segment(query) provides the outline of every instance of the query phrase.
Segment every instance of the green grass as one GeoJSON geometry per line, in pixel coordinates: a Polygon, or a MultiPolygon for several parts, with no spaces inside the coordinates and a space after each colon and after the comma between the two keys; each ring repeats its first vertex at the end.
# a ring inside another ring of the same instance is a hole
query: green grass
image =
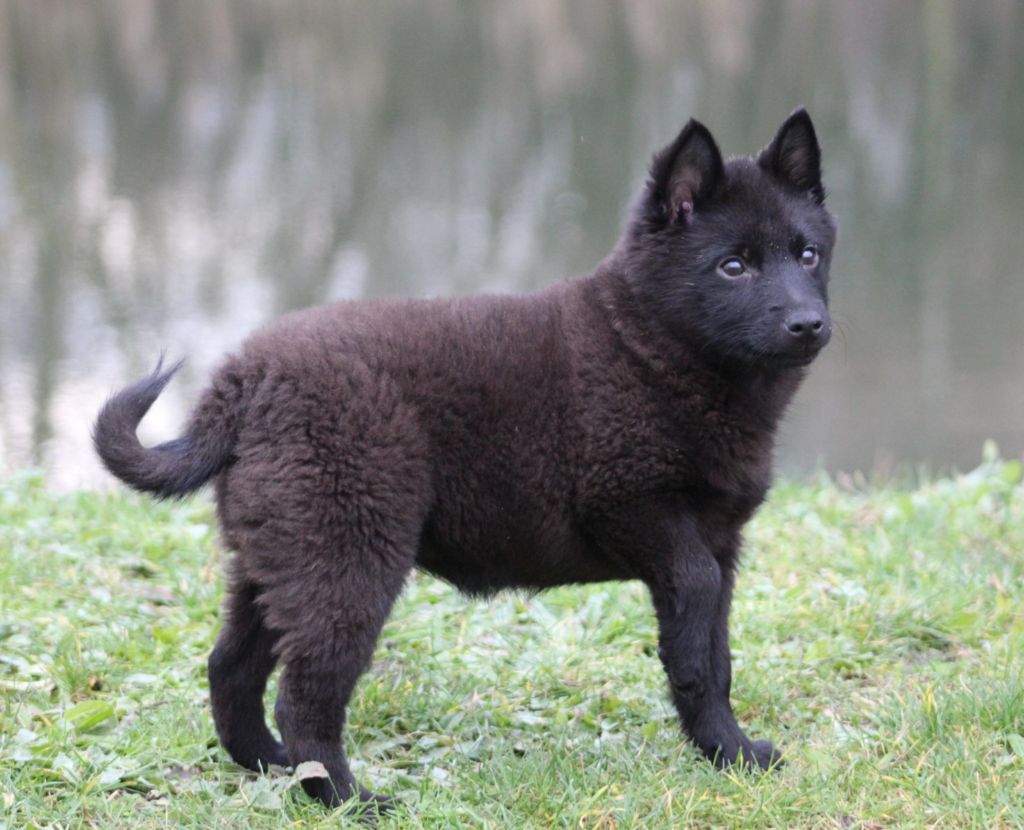
{"type": "MultiPolygon", "coordinates": [[[[1020,463],[989,459],[977,471],[908,488],[869,487],[860,479],[779,485],[751,527],[733,614],[734,706],[753,735],[773,738],[787,753],[788,766],[771,775],[715,771],[686,745],[678,729],[655,652],[656,630],[645,591],[636,583],[560,589],[535,597],[503,596],[487,603],[464,599],[443,584],[419,576],[411,582],[383,635],[373,667],[357,689],[347,741],[357,774],[368,786],[401,797],[403,808],[381,828],[722,828],[1024,827],[1024,495],[1020,463]]],[[[205,661],[217,628],[222,558],[206,498],[163,505],[126,495],[53,494],[38,475],[25,473],[0,481],[0,828],[332,828],[352,823],[311,803],[285,770],[259,777],[234,766],[217,744],[208,710],[205,661]]]]}

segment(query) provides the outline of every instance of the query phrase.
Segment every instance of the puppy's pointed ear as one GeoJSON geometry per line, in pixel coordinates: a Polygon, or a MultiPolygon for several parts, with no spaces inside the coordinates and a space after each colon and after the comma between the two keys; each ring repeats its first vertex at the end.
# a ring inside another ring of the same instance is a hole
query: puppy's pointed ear
{"type": "Polygon", "coordinates": [[[817,204],[824,204],[825,192],[821,179],[821,151],[810,116],[803,107],[799,107],[784,121],[773,140],[759,155],[757,159],[759,166],[790,187],[810,194],[817,204]]]}
{"type": "Polygon", "coordinates": [[[724,174],[722,158],[716,143],[707,128],[692,118],[672,143],[657,154],[651,165],[649,187],[650,198],[660,213],[671,221],[681,220],[689,221],[694,213],[702,207],[718,185],[724,174]]]}

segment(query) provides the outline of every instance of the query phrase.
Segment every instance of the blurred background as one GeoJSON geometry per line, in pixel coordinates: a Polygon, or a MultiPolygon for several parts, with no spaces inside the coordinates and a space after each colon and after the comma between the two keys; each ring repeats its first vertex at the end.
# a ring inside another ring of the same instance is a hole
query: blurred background
{"type": "Polygon", "coordinates": [[[287,309],[345,297],[524,291],[590,270],[615,243],[650,156],[693,114],[709,126],[728,155],[755,152],[798,103],[809,107],[823,144],[829,203],[840,219],[840,242],[833,270],[833,308],[841,329],[800,393],[783,430],[779,467],[793,476],[816,470],[965,469],[978,462],[984,439],[996,439],[1006,457],[1024,452],[1024,267],[1019,247],[1024,229],[1024,5],[1019,0],[834,2],[737,0],[456,0],[298,3],[293,0],[0,0],[0,469],[41,464],[56,486],[91,486],[107,482],[91,455],[88,435],[94,413],[111,390],[151,368],[161,350],[190,361],[143,426],[151,441],[173,435],[208,370],[255,326],[287,309]]]}

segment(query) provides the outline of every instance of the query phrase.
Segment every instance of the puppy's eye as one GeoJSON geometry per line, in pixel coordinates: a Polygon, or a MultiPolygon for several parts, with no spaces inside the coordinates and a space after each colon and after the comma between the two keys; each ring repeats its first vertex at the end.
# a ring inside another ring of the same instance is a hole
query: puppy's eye
{"type": "Polygon", "coordinates": [[[721,274],[730,278],[737,278],[747,274],[747,267],[744,261],[740,257],[733,256],[725,259],[719,263],[718,269],[721,274]]]}
{"type": "Polygon", "coordinates": [[[809,269],[817,266],[819,262],[819,253],[817,248],[812,245],[808,245],[802,250],[800,257],[800,262],[804,267],[809,269]]]}

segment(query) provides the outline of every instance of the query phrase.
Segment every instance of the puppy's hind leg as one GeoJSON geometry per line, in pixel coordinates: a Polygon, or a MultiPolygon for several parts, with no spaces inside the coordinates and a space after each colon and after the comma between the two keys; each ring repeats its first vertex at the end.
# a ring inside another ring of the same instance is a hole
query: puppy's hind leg
{"type": "Polygon", "coordinates": [[[207,663],[212,709],[218,737],[236,763],[253,770],[266,770],[271,764],[287,767],[289,760],[283,745],[274,738],[267,727],[262,699],[267,680],[277,663],[273,651],[278,636],[264,625],[262,612],[255,601],[258,594],[256,586],[236,574],[230,582],[226,604],[226,621],[207,663]]]}
{"type": "MultiPolygon", "coordinates": [[[[333,807],[354,797],[378,810],[386,809],[391,800],[372,793],[356,784],[342,747],[345,710],[358,679],[369,663],[380,631],[412,565],[415,549],[411,544],[401,555],[387,541],[381,540],[378,545],[340,552],[336,561],[302,586],[301,599],[305,609],[292,612],[297,624],[282,636],[281,653],[284,666],[274,713],[289,756],[294,764],[315,760],[324,766],[330,778],[308,778],[301,783],[308,794],[333,807]]],[[[283,585],[268,598],[275,615],[285,609],[285,595],[300,597],[299,592],[283,585]]]]}
{"type": "Polygon", "coordinates": [[[370,661],[380,631],[414,563],[422,531],[432,500],[432,474],[426,437],[418,428],[416,412],[406,405],[396,384],[353,359],[343,361],[328,383],[313,383],[305,375],[297,379],[279,378],[259,429],[257,449],[229,470],[222,513],[233,530],[246,572],[260,587],[259,603],[267,627],[280,634],[274,650],[284,667],[274,713],[291,763],[319,762],[330,777],[304,779],[303,788],[330,807],[354,797],[379,810],[386,802],[356,785],[341,744],[346,708],[358,678],[370,661]]]}

